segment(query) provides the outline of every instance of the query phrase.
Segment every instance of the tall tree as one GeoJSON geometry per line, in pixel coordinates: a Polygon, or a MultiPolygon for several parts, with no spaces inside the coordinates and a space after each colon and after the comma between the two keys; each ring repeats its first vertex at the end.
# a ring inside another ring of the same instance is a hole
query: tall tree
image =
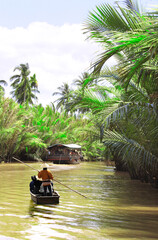
{"type": "Polygon", "coordinates": [[[19,66],[15,67],[14,71],[18,70],[21,73],[12,76],[9,80],[13,81],[11,85],[13,89],[13,90],[11,93],[18,103],[22,104],[25,103],[29,104],[33,104],[33,99],[37,99],[36,94],[35,96],[34,92],[39,92],[38,89],[37,80],[35,75],[34,73],[33,77],[29,78],[30,72],[28,63],[24,64],[20,64],[19,66]]]}

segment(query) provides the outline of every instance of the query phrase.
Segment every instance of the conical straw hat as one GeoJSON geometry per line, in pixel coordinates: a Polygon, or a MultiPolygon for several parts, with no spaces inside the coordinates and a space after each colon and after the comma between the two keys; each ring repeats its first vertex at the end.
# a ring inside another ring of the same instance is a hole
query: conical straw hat
{"type": "Polygon", "coordinates": [[[42,168],[48,168],[50,166],[46,163],[43,163],[42,166],[42,168]]]}

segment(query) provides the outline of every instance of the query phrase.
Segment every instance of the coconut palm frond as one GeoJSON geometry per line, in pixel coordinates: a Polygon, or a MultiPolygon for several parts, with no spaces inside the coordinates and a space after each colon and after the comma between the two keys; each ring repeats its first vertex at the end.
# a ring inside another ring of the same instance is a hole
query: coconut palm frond
{"type": "Polygon", "coordinates": [[[117,119],[121,119],[125,117],[125,113],[126,115],[128,111],[128,114],[131,108],[129,107],[131,107],[131,103],[127,103],[129,104],[126,104],[122,106],[119,107],[108,115],[105,120],[107,124],[106,126],[108,127],[111,121],[116,121],[117,119]]]}
{"type": "Polygon", "coordinates": [[[95,11],[89,13],[88,19],[86,23],[85,24],[85,29],[89,31],[90,31],[91,36],[95,36],[95,34],[101,32],[99,33],[104,32],[110,29],[110,30],[117,31],[128,31],[130,28],[126,20],[116,8],[116,7],[111,6],[108,4],[103,4],[99,6],[97,6],[95,11]]]}
{"type": "Polygon", "coordinates": [[[149,121],[154,120],[158,121],[158,115],[153,106],[153,104],[145,103],[136,103],[128,102],[130,103],[121,104],[123,105],[119,107],[108,115],[106,118],[107,126],[108,127],[111,121],[114,122],[118,120],[118,119],[122,119],[126,116],[130,114],[131,114],[135,113],[137,117],[135,123],[140,124],[142,120],[144,122],[145,116],[146,114],[146,117],[149,121]],[[137,112],[138,110],[138,114],[137,112]],[[140,113],[141,111],[141,115],[140,113]]]}
{"type": "Polygon", "coordinates": [[[110,148],[115,152],[116,150],[117,154],[118,154],[122,156],[122,158],[127,164],[128,166],[128,162],[134,161],[143,162],[143,166],[146,168],[154,169],[155,171],[155,164],[158,169],[158,159],[155,155],[148,151],[142,146],[135,141],[124,136],[114,131],[111,131],[107,130],[104,134],[103,143],[110,148]]]}
{"type": "Polygon", "coordinates": [[[7,82],[4,80],[0,80],[0,85],[3,84],[5,86],[7,86],[7,82]]]}
{"type": "Polygon", "coordinates": [[[136,11],[136,12],[140,12],[138,6],[137,1],[135,4],[133,1],[129,0],[124,0],[125,3],[128,8],[136,11]]]}
{"type": "Polygon", "coordinates": [[[89,89],[85,91],[84,96],[83,96],[78,104],[78,107],[86,107],[92,110],[93,112],[94,113],[99,112],[103,110],[108,107],[111,107],[112,105],[120,102],[120,99],[116,97],[111,98],[106,94],[103,93],[103,92],[96,89],[89,89]]]}
{"type": "Polygon", "coordinates": [[[125,57],[116,66],[119,78],[126,88],[128,87],[131,80],[138,73],[138,79],[137,83],[148,88],[149,84],[153,88],[148,90],[148,94],[151,94],[151,92],[156,91],[157,87],[158,73],[156,68],[157,64],[158,35],[157,26],[157,21],[156,17],[141,15],[138,13],[138,8],[134,5],[132,1],[125,1],[129,9],[123,8],[118,4],[119,10],[118,12],[116,8],[111,9],[110,5],[102,5],[96,8],[95,12],[91,13],[87,21],[86,26],[87,30],[92,38],[98,40],[102,39],[102,46],[104,46],[103,52],[99,55],[97,60],[92,64],[93,73],[99,74],[105,63],[109,59],[114,56],[122,54],[121,55],[125,57]],[[118,29],[116,22],[121,26],[118,29]],[[123,24],[119,24],[119,18],[123,24]],[[150,72],[150,79],[149,76],[149,70],[150,72]],[[148,81],[148,87],[146,85],[148,81]],[[148,76],[148,79],[145,77],[148,76]]]}
{"type": "Polygon", "coordinates": [[[131,101],[138,102],[149,102],[149,97],[146,91],[144,91],[146,90],[142,88],[137,85],[132,81],[129,83],[129,87],[127,92],[129,96],[129,100],[131,101]]]}
{"type": "Polygon", "coordinates": [[[4,94],[5,89],[4,88],[2,85],[7,86],[7,82],[4,80],[0,80],[0,94],[4,94]]]}

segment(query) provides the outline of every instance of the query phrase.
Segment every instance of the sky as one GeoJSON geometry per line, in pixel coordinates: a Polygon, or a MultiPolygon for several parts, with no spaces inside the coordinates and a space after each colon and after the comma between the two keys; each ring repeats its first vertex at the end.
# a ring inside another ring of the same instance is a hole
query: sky
{"type": "MultiPolygon", "coordinates": [[[[89,40],[86,40],[86,36],[83,32],[84,23],[88,16],[89,11],[95,10],[97,6],[107,2],[114,6],[115,0],[42,0],[0,0],[0,79],[6,80],[9,86],[5,87],[6,96],[10,96],[9,94],[11,90],[10,85],[10,77],[15,74],[14,68],[22,63],[23,64],[28,63],[31,71],[31,77],[35,72],[38,83],[40,94],[37,95],[38,99],[38,103],[40,103],[44,106],[55,100],[51,93],[58,91],[57,88],[66,83],[73,87],[72,82],[80,77],[84,71],[88,71],[91,64],[98,54],[100,49],[98,44],[89,40]]],[[[158,0],[143,0],[143,6],[149,8],[155,5],[158,5],[158,0]]],[[[112,65],[112,62],[107,63],[112,65]]]]}

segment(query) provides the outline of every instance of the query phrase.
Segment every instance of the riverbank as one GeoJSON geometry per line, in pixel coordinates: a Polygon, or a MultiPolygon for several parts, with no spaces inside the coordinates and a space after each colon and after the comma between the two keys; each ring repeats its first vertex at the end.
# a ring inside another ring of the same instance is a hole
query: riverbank
{"type": "Polygon", "coordinates": [[[43,168],[43,164],[45,164],[49,170],[54,172],[55,171],[62,171],[71,170],[77,168],[81,167],[80,166],[80,164],[55,164],[48,162],[26,162],[21,163],[14,161],[16,162],[14,162],[7,163],[3,162],[2,161],[0,165],[2,170],[6,169],[4,168],[8,166],[9,166],[14,168],[15,166],[20,164],[23,169],[23,167],[30,168],[28,167],[32,168],[32,164],[38,166],[36,167],[38,168],[33,170],[37,170],[37,171],[43,168]]]}

